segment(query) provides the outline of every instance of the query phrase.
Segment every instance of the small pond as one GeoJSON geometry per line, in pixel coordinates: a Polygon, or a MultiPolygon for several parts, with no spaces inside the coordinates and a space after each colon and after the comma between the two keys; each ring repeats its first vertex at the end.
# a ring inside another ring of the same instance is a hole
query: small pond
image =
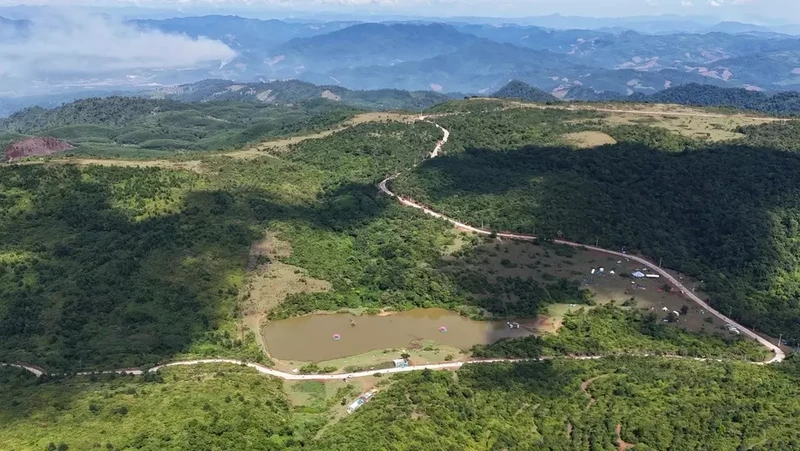
{"type": "Polygon", "coordinates": [[[530,335],[529,331],[523,328],[510,328],[505,321],[475,321],[445,309],[417,309],[384,316],[357,316],[349,314],[318,314],[272,322],[262,327],[262,334],[270,354],[274,358],[282,360],[320,362],[364,353],[375,350],[392,348],[403,349],[414,349],[424,340],[433,340],[440,344],[452,346],[461,349],[468,349],[477,344],[490,344],[500,339],[530,335]]]}

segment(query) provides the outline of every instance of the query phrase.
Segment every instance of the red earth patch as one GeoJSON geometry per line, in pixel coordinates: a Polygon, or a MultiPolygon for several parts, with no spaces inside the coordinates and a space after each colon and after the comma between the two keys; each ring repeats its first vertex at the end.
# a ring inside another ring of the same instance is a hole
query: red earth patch
{"type": "Polygon", "coordinates": [[[26,138],[12,143],[7,146],[5,150],[5,161],[10,162],[14,160],[34,156],[41,156],[48,155],[73,149],[75,147],[65,141],[50,137],[34,137],[32,138],[26,138]]]}

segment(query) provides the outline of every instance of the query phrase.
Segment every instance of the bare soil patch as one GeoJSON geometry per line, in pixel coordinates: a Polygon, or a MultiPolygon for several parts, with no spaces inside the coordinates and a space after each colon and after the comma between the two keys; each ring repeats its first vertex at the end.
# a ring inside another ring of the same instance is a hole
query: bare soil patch
{"type": "Polygon", "coordinates": [[[605,133],[597,131],[583,131],[581,132],[571,133],[564,135],[566,141],[580,148],[592,148],[604,145],[612,145],[618,142],[612,137],[605,133]]]}
{"type": "Polygon", "coordinates": [[[618,423],[615,428],[617,439],[618,447],[618,451],[626,451],[626,450],[634,447],[636,445],[628,443],[622,440],[621,435],[621,424],[618,423]]]}
{"type": "Polygon", "coordinates": [[[44,156],[73,149],[74,147],[68,142],[58,139],[50,137],[33,137],[19,140],[8,145],[5,150],[5,161],[7,162],[28,157],[39,156],[44,156]]]}
{"type": "Polygon", "coordinates": [[[590,402],[587,404],[586,409],[587,410],[593,405],[595,404],[596,400],[593,396],[589,393],[588,388],[592,383],[601,378],[607,377],[609,375],[600,375],[589,379],[583,382],[580,386],[580,390],[590,398],[590,402]]]}
{"type": "Polygon", "coordinates": [[[282,302],[290,294],[309,292],[323,292],[331,289],[330,282],[312,278],[301,268],[283,263],[277,259],[291,256],[291,245],[278,239],[273,233],[268,233],[264,239],[256,242],[251,245],[245,280],[241,295],[242,321],[243,329],[249,330],[255,333],[262,348],[266,349],[261,334],[261,321],[269,310],[282,302]]]}
{"type": "MultiPolygon", "coordinates": [[[[518,277],[524,280],[531,278],[547,285],[561,279],[578,281],[582,287],[591,291],[597,304],[602,306],[614,300],[618,306],[626,302],[630,307],[649,311],[665,317],[672,311],[680,312],[683,306],[688,306],[688,312],[681,315],[674,325],[691,331],[713,333],[727,333],[722,322],[716,319],[708,320],[710,316],[695,303],[676,290],[664,290],[664,278],[649,278],[633,279],[629,275],[637,271],[652,273],[640,264],[625,258],[613,257],[603,253],[562,246],[550,245],[541,246],[526,242],[505,241],[480,244],[469,257],[444,255],[454,269],[462,268],[482,273],[492,283],[496,283],[499,277],[518,277]]],[[[536,333],[555,332],[560,328],[564,316],[581,308],[588,310],[594,307],[585,305],[553,304],[547,307],[547,313],[529,321],[516,320],[524,327],[536,333]]],[[[698,282],[686,276],[675,273],[675,277],[681,280],[690,289],[700,286],[698,282]]],[[[477,298],[486,295],[474,293],[477,298]]]]}

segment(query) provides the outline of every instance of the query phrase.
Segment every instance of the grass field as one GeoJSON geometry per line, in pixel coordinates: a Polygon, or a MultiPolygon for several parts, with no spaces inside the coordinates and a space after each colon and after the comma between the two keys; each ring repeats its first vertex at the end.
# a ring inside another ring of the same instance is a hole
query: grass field
{"type": "Polygon", "coordinates": [[[744,135],[734,131],[738,126],[757,125],[771,121],[767,118],[757,118],[740,115],[708,116],[671,115],[668,111],[661,115],[650,115],[644,116],[639,113],[617,112],[608,112],[602,121],[609,125],[632,125],[636,124],[664,128],[688,137],[712,141],[719,141],[742,138],[744,135]]]}
{"type": "Polygon", "coordinates": [[[638,124],[664,128],[681,134],[688,137],[714,141],[728,140],[740,138],[744,135],[734,132],[738,126],[755,125],[782,120],[760,115],[754,112],[745,114],[721,112],[719,109],[694,107],[669,104],[633,104],[597,103],[554,105],[546,105],[504,100],[500,104],[507,108],[527,108],[566,109],[578,111],[598,111],[605,115],[601,122],[609,126],[638,124]]]}
{"type": "Polygon", "coordinates": [[[616,144],[617,142],[614,138],[605,133],[597,131],[585,131],[581,132],[570,133],[563,136],[567,141],[579,148],[591,148],[609,144],[616,144]]]}
{"type": "Polygon", "coordinates": [[[242,327],[242,333],[252,332],[256,334],[258,342],[262,349],[266,349],[261,334],[261,320],[269,310],[279,304],[289,295],[294,293],[327,291],[331,288],[330,283],[326,281],[315,279],[309,276],[300,268],[283,263],[278,259],[287,258],[291,255],[291,245],[287,242],[279,240],[274,234],[270,233],[263,239],[252,244],[250,251],[245,282],[241,291],[242,327]]]}
{"type": "MultiPolygon", "coordinates": [[[[327,361],[317,362],[318,367],[335,367],[338,372],[348,372],[367,371],[394,367],[393,360],[400,358],[402,353],[408,353],[410,363],[414,365],[420,365],[432,363],[440,363],[446,361],[462,361],[467,359],[470,355],[454,347],[439,344],[431,340],[425,340],[420,343],[420,349],[406,349],[396,348],[392,349],[376,350],[365,353],[327,361]]],[[[274,360],[276,369],[288,372],[296,372],[301,367],[309,362],[274,360]]]]}

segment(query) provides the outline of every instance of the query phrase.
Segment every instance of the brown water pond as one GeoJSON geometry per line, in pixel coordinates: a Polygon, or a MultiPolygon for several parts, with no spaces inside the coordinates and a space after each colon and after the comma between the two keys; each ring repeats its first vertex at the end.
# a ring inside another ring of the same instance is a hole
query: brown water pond
{"type": "Polygon", "coordinates": [[[530,335],[529,331],[523,328],[510,329],[505,321],[475,321],[445,309],[416,309],[387,316],[357,316],[349,314],[321,314],[276,321],[264,326],[262,333],[271,357],[283,360],[318,362],[360,354],[375,350],[392,348],[412,349],[424,340],[433,340],[440,344],[467,350],[476,344],[490,344],[502,338],[518,337],[530,335]],[[446,332],[440,332],[441,327],[446,328],[446,332]],[[338,335],[339,339],[335,340],[333,335],[338,335]]]}

